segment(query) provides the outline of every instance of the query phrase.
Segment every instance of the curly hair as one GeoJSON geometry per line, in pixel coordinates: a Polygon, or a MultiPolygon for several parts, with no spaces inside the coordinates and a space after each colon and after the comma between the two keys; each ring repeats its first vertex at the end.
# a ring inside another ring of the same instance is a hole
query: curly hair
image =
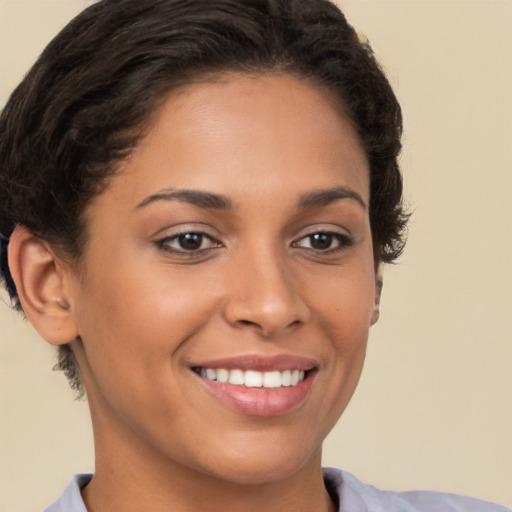
{"type": "MultiPolygon", "coordinates": [[[[280,72],[293,74],[329,90],[338,100],[356,128],[367,157],[370,169],[370,220],[376,264],[393,262],[403,250],[408,216],[402,204],[402,179],[397,160],[401,148],[402,120],[400,106],[369,45],[361,42],[338,8],[328,0],[102,0],[83,11],[55,37],[11,96],[0,117],[0,235],[2,280],[16,308],[22,310],[11,274],[6,251],[10,236],[17,225],[22,225],[60,249],[73,260],[79,260],[87,240],[87,228],[83,217],[84,207],[107,185],[107,178],[116,172],[116,164],[128,156],[142,135],[151,115],[168,92],[178,86],[226,72],[257,73],[280,72]]],[[[64,371],[74,389],[81,391],[80,373],[69,346],[61,346],[58,367],[64,371]]]]}

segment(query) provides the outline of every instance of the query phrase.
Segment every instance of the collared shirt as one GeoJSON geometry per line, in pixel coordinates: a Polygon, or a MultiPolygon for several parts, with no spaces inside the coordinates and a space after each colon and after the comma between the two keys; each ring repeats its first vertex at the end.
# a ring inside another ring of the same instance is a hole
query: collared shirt
{"type": "MultiPolygon", "coordinates": [[[[338,496],[339,506],[338,512],[512,512],[512,510],[500,505],[469,497],[432,491],[417,491],[397,492],[385,490],[381,490],[360,481],[350,473],[336,468],[324,468],[324,480],[329,492],[338,496]]],[[[81,474],[73,476],[59,499],[43,512],[87,512],[80,491],[88,484],[93,476],[89,474],[81,474]]]]}

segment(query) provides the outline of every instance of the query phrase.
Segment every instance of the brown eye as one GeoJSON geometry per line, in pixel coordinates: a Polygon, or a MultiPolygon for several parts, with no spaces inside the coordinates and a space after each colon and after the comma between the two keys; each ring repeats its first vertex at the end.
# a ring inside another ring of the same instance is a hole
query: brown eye
{"type": "Polygon", "coordinates": [[[333,237],[331,234],[323,233],[317,233],[310,236],[310,244],[311,248],[318,250],[323,250],[330,249],[333,241],[333,237]]]}
{"type": "Polygon", "coordinates": [[[180,248],[186,251],[193,251],[198,250],[202,247],[204,235],[197,233],[188,233],[179,236],[176,240],[180,248]]]}
{"type": "Polygon", "coordinates": [[[353,240],[347,235],[339,233],[329,232],[316,232],[308,235],[293,243],[292,246],[320,252],[334,252],[348,247],[353,245],[353,240]]]}
{"type": "Polygon", "coordinates": [[[187,232],[166,237],[156,242],[157,246],[169,252],[186,254],[197,253],[221,246],[221,244],[204,233],[198,232],[187,232]]]}

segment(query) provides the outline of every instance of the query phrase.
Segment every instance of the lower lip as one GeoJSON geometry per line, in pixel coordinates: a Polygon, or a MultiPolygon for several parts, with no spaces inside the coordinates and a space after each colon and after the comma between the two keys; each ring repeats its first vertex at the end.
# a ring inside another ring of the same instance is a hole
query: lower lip
{"type": "Polygon", "coordinates": [[[300,406],[305,400],[311,389],[314,378],[316,372],[311,371],[306,374],[306,378],[295,386],[275,388],[253,388],[225,383],[221,383],[198,376],[201,380],[208,391],[217,399],[225,405],[241,413],[254,416],[267,417],[278,416],[289,412],[300,406]]]}

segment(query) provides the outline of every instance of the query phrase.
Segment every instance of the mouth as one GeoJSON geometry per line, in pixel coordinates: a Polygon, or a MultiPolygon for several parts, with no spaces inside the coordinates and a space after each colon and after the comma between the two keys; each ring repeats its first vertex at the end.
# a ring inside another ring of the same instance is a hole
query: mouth
{"type": "Polygon", "coordinates": [[[192,370],[203,378],[211,381],[249,388],[259,388],[274,389],[284,387],[292,387],[301,383],[312,370],[289,369],[282,371],[277,370],[269,371],[244,370],[240,368],[231,369],[221,368],[214,368],[194,367],[192,370]]]}
{"type": "Polygon", "coordinates": [[[218,401],[244,415],[267,417],[282,415],[299,407],[305,402],[311,391],[315,377],[318,372],[318,366],[315,361],[299,357],[281,356],[266,358],[255,356],[244,356],[192,365],[191,369],[200,380],[205,390],[218,401]]]}

